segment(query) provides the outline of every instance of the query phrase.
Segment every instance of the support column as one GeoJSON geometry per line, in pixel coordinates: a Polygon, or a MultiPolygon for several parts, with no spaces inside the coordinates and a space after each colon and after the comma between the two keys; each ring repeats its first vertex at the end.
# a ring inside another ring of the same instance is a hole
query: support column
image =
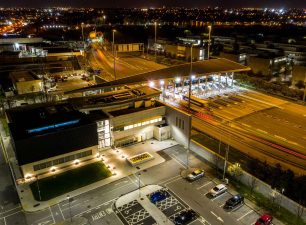
{"type": "Polygon", "coordinates": [[[221,90],[221,75],[220,73],[218,81],[219,85],[219,93],[221,90]]]}
{"type": "Polygon", "coordinates": [[[198,78],[198,95],[200,95],[200,75],[198,78]]]}

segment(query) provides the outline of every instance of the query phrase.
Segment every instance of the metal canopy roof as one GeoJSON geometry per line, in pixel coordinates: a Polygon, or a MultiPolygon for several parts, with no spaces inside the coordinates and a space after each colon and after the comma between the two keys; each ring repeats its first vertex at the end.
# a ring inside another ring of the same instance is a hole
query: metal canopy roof
{"type": "MultiPolygon", "coordinates": [[[[162,69],[136,75],[96,85],[66,92],[66,94],[87,91],[107,87],[122,86],[120,85],[138,83],[157,80],[165,79],[169,79],[177,77],[186,77],[190,75],[190,62],[185,64],[183,64],[162,69]]],[[[214,59],[204,61],[200,61],[192,63],[192,72],[191,74],[196,75],[202,75],[202,76],[214,74],[248,71],[252,69],[235,62],[222,58],[214,59]]]]}

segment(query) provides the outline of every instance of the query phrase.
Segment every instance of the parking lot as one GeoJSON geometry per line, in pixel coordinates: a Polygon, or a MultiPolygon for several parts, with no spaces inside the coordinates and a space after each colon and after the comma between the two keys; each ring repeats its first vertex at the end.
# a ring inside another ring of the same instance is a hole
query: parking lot
{"type": "MultiPolygon", "coordinates": [[[[167,186],[178,185],[184,185],[184,183],[188,183],[189,190],[200,196],[199,198],[205,205],[205,202],[209,201],[216,206],[223,210],[223,213],[229,215],[242,224],[248,224],[246,225],[255,224],[256,219],[258,219],[259,215],[256,211],[246,204],[240,205],[232,210],[228,211],[223,209],[224,203],[234,195],[228,191],[222,194],[215,197],[211,197],[209,193],[210,190],[218,184],[215,181],[206,176],[198,180],[191,183],[187,181],[182,179],[177,181],[167,186]]],[[[218,215],[221,217],[223,215],[218,215]]]]}

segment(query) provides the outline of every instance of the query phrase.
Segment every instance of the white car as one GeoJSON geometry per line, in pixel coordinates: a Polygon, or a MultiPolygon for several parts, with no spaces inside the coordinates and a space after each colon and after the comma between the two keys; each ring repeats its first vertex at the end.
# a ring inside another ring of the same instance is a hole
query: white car
{"type": "Polygon", "coordinates": [[[209,193],[211,194],[211,196],[215,197],[227,191],[227,187],[223,184],[220,184],[211,189],[209,193]]]}

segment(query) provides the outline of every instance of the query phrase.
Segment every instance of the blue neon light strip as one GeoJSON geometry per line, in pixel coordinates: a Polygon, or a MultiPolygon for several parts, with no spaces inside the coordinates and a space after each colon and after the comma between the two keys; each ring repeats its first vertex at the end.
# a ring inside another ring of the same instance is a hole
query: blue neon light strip
{"type": "Polygon", "coordinates": [[[70,125],[79,123],[79,120],[73,120],[71,121],[65,122],[51,125],[37,128],[35,128],[27,130],[28,133],[35,133],[51,129],[62,127],[70,125]]]}

